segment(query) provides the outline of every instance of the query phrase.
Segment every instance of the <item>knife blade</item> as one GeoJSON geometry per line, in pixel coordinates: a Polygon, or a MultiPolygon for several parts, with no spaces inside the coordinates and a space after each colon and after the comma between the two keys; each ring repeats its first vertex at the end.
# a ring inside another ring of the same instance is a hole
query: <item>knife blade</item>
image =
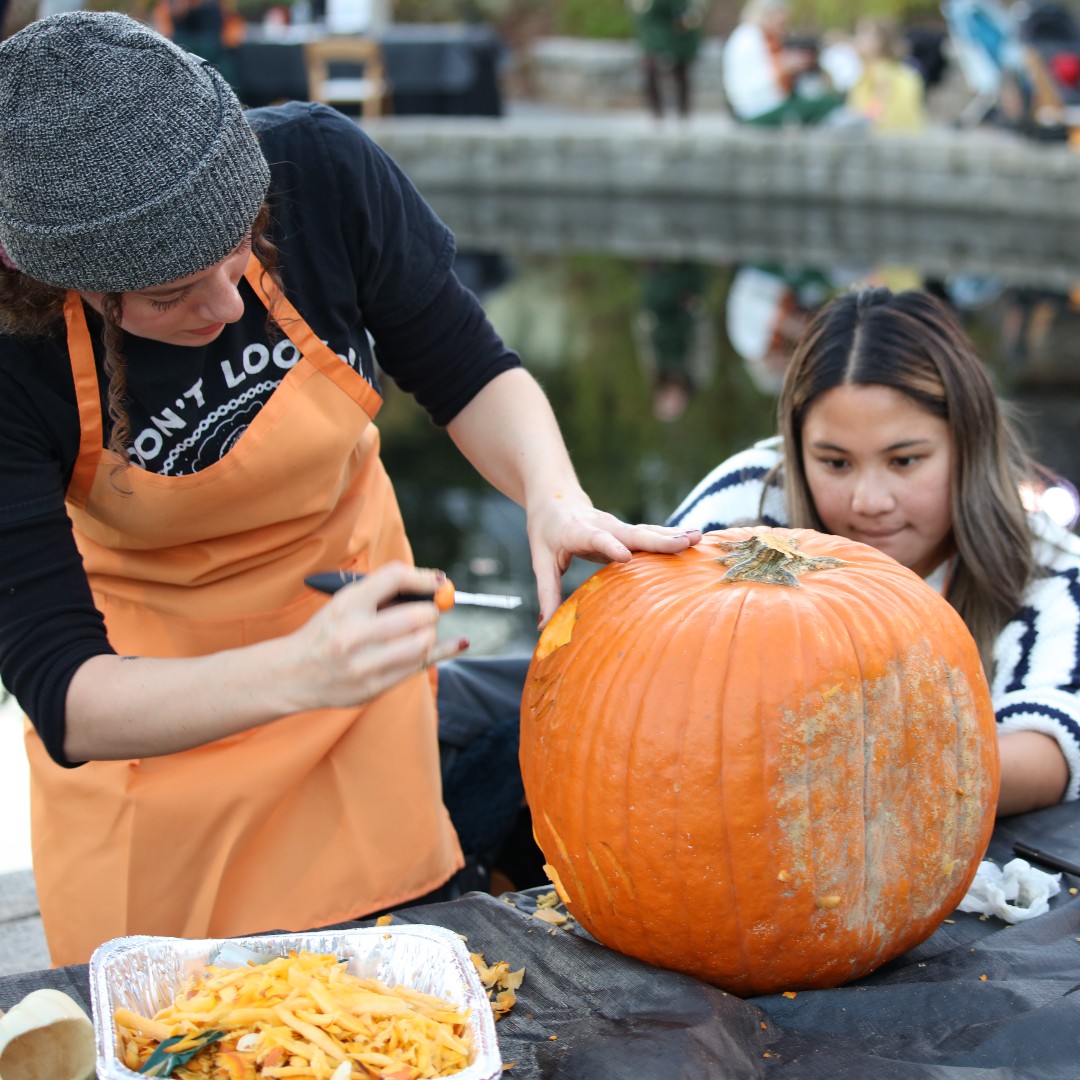
{"type": "MultiPolygon", "coordinates": [[[[456,590],[448,579],[436,593],[399,593],[393,598],[392,603],[415,601],[433,601],[444,611],[456,605],[476,606],[508,610],[518,608],[523,602],[520,596],[463,592],[456,590]]],[[[361,580],[366,576],[362,573],[342,570],[319,573],[305,577],[305,584],[312,589],[331,595],[347,585],[361,580]]]]}

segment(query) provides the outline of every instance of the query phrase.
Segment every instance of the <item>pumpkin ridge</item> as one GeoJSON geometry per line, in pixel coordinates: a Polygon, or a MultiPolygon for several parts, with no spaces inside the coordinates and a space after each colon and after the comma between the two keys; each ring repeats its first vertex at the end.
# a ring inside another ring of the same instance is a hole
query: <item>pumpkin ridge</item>
{"type": "MultiPolygon", "coordinates": [[[[962,790],[962,779],[964,770],[961,758],[963,745],[966,740],[961,711],[961,704],[958,689],[953,687],[951,672],[947,672],[946,679],[949,688],[948,703],[952,721],[955,747],[951,762],[952,775],[941,777],[941,786],[946,790],[951,786],[955,792],[962,790]]],[[[954,817],[946,820],[941,830],[942,855],[941,860],[941,873],[947,878],[951,875],[956,863],[955,853],[959,843],[961,830],[958,822],[954,817]]]]}
{"type": "MultiPolygon", "coordinates": [[[[868,741],[876,745],[878,736],[871,719],[871,700],[866,691],[868,684],[876,692],[880,689],[878,680],[868,681],[863,670],[864,651],[854,639],[853,627],[848,626],[860,665],[861,708],[860,712],[863,777],[862,864],[860,899],[866,928],[860,945],[866,950],[872,949],[876,959],[884,960],[881,951],[887,940],[879,920],[872,920],[873,913],[880,911],[882,900],[881,881],[874,878],[873,869],[881,862],[873,837],[881,815],[875,772],[866,750],[868,741]]],[[[874,605],[870,614],[873,624],[871,632],[891,641],[893,651],[903,651],[903,642],[898,640],[895,620],[881,618],[881,607],[874,605]]],[[[910,712],[906,705],[910,689],[903,679],[897,679],[895,672],[883,672],[878,678],[892,684],[900,681],[900,695],[905,704],[900,716],[906,722],[910,712]]],[[[905,862],[911,860],[914,830],[901,830],[906,841],[905,862]]],[[[895,854],[895,830],[890,829],[884,846],[895,854]]],[[[899,738],[906,740],[906,734],[899,738]]]]}
{"type": "MultiPolygon", "coordinates": [[[[831,701],[822,685],[808,685],[804,674],[800,680],[805,690],[796,707],[788,711],[788,723],[796,731],[801,749],[798,768],[799,786],[800,827],[789,837],[795,875],[793,900],[807,921],[799,938],[814,941],[835,932],[837,898],[850,894],[850,884],[840,878],[842,863],[829,841],[845,833],[832,818],[832,797],[824,807],[821,803],[822,775],[831,776],[834,786],[842,784],[843,760],[839,758],[844,743],[836,738],[834,729],[842,725],[851,707],[840,707],[848,698],[843,693],[839,701],[831,701]]],[[[838,651],[841,638],[850,643],[849,627],[817,589],[813,587],[790,599],[793,638],[788,652],[799,659],[799,670],[804,673],[823,652],[830,656],[838,651]]],[[[855,685],[862,686],[861,671],[855,685]]]]}
{"type": "MultiPolygon", "coordinates": [[[[598,710],[598,722],[587,724],[583,720],[588,713],[585,702],[579,702],[577,708],[580,757],[584,764],[585,776],[606,777],[607,765],[601,749],[608,721],[603,709],[598,710]]],[[[616,635],[611,635],[599,657],[594,659],[595,670],[591,677],[594,700],[607,703],[613,693],[612,687],[617,667],[612,661],[612,654],[620,651],[621,643],[616,635]]],[[[607,799],[590,799],[588,791],[580,791],[580,807],[577,812],[584,824],[580,834],[592,838],[606,836],[608,823],[602,816],[607,799]]],[[[575,880],[579,881],[578,894],[586,912],[592,913],[602,899],[581,880],[578,870],[579,859],[572,850],[567,855],[575,880]]],[[[613,912],[618,911],[622,918],[634,918],[634,912],[624,912],[610,899],[614,894],[606,880],[601,891],[609,898],[613,912]]],[[[578,608],[578,622],[588,618],[594,593],[590,593],[578,608]]],[[[584,844],[581,856],[595,860],[591,842],[584,844]]],[[[622,808],[629,806],[625,786],[618,801],[622,808]]],[[[625,618],[626,596],[619,594],[619,610],[625,618]]],[[[572,661],[563,677],[571,674],[576,666],[572,661]]],[[[627,814],[622,813],[621,824],[625,831],[627,814]]],[[[625,846],[629,838],[625,833],[620,842],[625,846]]],[[[629,782],[627,769],[623,774],[623,781],[629,782]]]]}
{"type": "MultiPolygon", "coordinates": [[[[971,719],[975,711],[973,688],[951,667],[947,675],[951,691],[955,682],[960,681],[963,700],[957,691],[952,690],[954,728],[957,734],[955,756],[955,793],[963,808],[955,830],[956,837],[951,852],[954,864],[962,859],[963,853],[959,849],[964,836],[973,832],[981,831],[980,845],[983,852],[989,843],[992,821],[988,824],[984,822],[980,831],[976,819],[979,804],[987,797],[985,774],[978,761],[964,762],[967,756],[978,757],[979,732],[973,729],[971,719]]],[[[965,894],[977,870],[977,865],[971,865],[967,874],[962,875],[955,886],[957,901],[965,894]]]]}
{"type": "MultiPolygon", "coordinates": [[[[671,857],[659,870],[656,881],[647,884],[690,899],[701,886],[692,871],[695,847],[701,845],[694,804],[701,798],[702,762],[693,759],[686,747],[686,724],[672,725],[661,718],[663,749],[646,745],[656,741],[657,717],[663,717],[666,702],[678,700],[690,724],[694,722],[696,696],[691,683],[681,680],[675,683],[664,676],[665,657],[672,655],[701,655],[709,650],[709,638],[695,629],[695,621],[681,617],[680,608],[687,603],[713,609],[715,601],[703,592],[680,588],[677,580],[650,592],[648,603],[650,617],[669,610],[675,616],[662,648],[649,648],[647,661],[637,673],[642,688],[637,718],[631,733],[632,753],[640,746],[644,747],[644,760],[653,765],[654,776],[648,782],[651,787],[661,784],[671,793],[665,801],[665,813],[652,822],[657,840],[670,845],[671,857]]],[[[632,881],[647,875],[648,852],[631,849],[636,858],[630,873],[632,881]]],[[[668,928],[649,911],[646,916],[653,937],[665,935],[668,928]]],[[[651,639],[654,635],[639,611],[635,636],[651,639]]],[[[627,769],[636,777],[643,775],[640,768],[627,769]]],[[[635,789],[635,799],[639,801],[641,792],[635,789]]],[[[702,924],[702,933],[709,933],[708,927],[702,924]]]]}
{"type": "MultiPolygon", "coordinates": [[[[684,889],[691,884],[691,867],[687,869],[684,843],[692,849],[698,839],[695,830],[686,827],[688,812],[683,780],[688,767],[696,773],[698,762],[691,762],[688,766],[683,754],[689,752],[686,743],[686,724],[677,726],[671,752],[672,770],[672,788],[670,797],[671,813],[671,832],[674,839],[674,857],[671,875],[676,882],[686,882],[684,889]]],[[[685,688],[672,686],[663,680],[662,661],[665,651],[679,652],[682,642],[682,633],[686,625],[678,622],[673,628],[665,650],[656,649],[652,657],[652,670],[649,676],[650,687],[658,678],[663,685],[663,692],[685,698],[685,688]]],[[[664,605],[661,601],[661,611],[664,605]]]]}
{"type": "MultiPolygon", "coordinates": [[[[867,766],[866,746],[868,734],[871,729],[868,714],[868,703],[864,689],[867,681],[867,674],[864,669],[864,654],[859,642],[855,640],[853,628],[835,609],[835,599],[823,596],[821,600],[830,610],[844,628],[858,664],[858,680],[860,706],[858,710],[860,759],[860,773],[862,781],[862,817],[860,825],[862,855],[858,896],[860,912],[865,918],[874,905],[868,902],[873,887],[869,868],[873,865],[870,850],[870,831],[867,823],[873,820],[870,803],[873,779],[867,766]]],[[[885,623],[878,615],[879,609],[874,608],[872,621],[894,638],[892,623],[885,623]]],[[[866,942],[860,941],[860,945],[865,947],[866,942]]],[[[848,916],[856,914],[852,909],[848,916]]]]}
{"type": "MultiPolygon", "coordinates": [[[[855,621],[848,610],[837,610],[837,597],[823,595],[819,599],[835,616],[849,638],[849,647],[858,665],[859,707],[857,711],[860,728],[862,795],[863,814],[860,828],[862,856],[857,911],[852,908],[846,911],[845,927],[856,917],[861,917],[861,931],[854,945],[865,954],[868,950],[879,956],[883,942],[880,924],[874,917],[882,903],[880,878],[890,876],[887,869],[875,877],[871,870],[885,862],[891,866],[896,860],[897,838],[895,829],[887,828],[883,854],[877,850],[872,838],[879,825],[880,813],[873,770],[868,768],[866,749],[868,741],[877,742],[878,731],[869,718],[877,713],[877,698],[893,699],[898,693],[904,705],[899,712],[903,725],[899,730],[887,724],[883,725],[885,736],[906,745],[908,738],[906,722],[912,711],[906,706],[912,688],[903,675],[898,660],[882,670],[868,671],[863,640],[889,641],[891,654],[903,653],[903,642],[898,640],[896,620],[883,618],[884,605],[872,603],[868,610],[859,609],[857,636],[855,621]],[[883,693],[882,687],[891,687],[890,693],[883,693]]],[[[908,862],[914,856],[915,829],[902,829],[902,842],[906,848],[903,861],[908,862]]]]}
{"type": "MultiPolygon", "coordinates": [[[[748,936],[743,909],[740,873],[741,867],[737,866],[734,858],[735,846],[731,843],[730,816],[728,812],[729,799],[726,778],[730,753],[727,740],[735,734],[721,723],[718,734],[720,739],[720,771],[717,779],[721,802],[719,816],[721,822],[726,878],[731,883],[730,890],[732,909],[729,914],[734,929],[735,945],[739,949],[741,970],[749,970],[748,936]]],[[[732,616],[726,622],[735,629],[729,636],[725,672],[740,671],[738,656],[742,642],[738,633],[738,627],[750,601],[750,589],[743,585],[742,594],[732,616]]],[[[737,680],[725,676],[723,683],[725,704],[721,715],[726,715],[728,711],[726,702],[727,694],[737,680]]]]}
{"type": "MultiPolygon", "coordinates": [[[[610,908],[613,912],[617,910],[617,905],[607,876],[592,846],[586,846],[586,853],[597,876],[598,881],[610,908]]],[[[598,842],[607,857],[609,862],[618,874],[621,868],[607,843],[602,840],[598,842]]]]}
{"type": "MultiPolygon", "coordinates": [[[[656,782],[655,775],[650,775],[650,769],[656,765],[650,759],[648,745],[652,737],[647,693],[643,693],[629,717],[630,724],[624,749],[627,765],[623,775],[622,805],[627,809],[621,820],[622,834],[618,840],[625,855],[620,859],[612,845],[604,843],[603,852],[607,863],[618,873],[623,885],[622,896],[632,909],[634,922],[651,936],[656,932],[650,924],[651,910],[638,904],[639,886],[653,887],[642,859],[644,845],[632,843],[629,834],[630,826],[644,814],[640,808],[643,770],[646,789],[656,782]]],[[[636,610],[635,597],[630,582],[626,582],[626,612],[632,626],[624,649],[630,650],[635,643],[648,637],[645,624],[636,610]]],[[[636,673],[643,687],[653,688],[651,671],[655,671],[655,662],[651,664],[642,663],[636,673]]],[[[655,661],[655,652],[649,652],[648,659],[655,661]]]]}
{"type": "MultiPolygon", "coordinates": [[[[645,645],[647,662],[639,665],[635,674],[641,686],[649,688],[631,708],[618,681],[612,691],[610,682],[603,696],[609,708],[613,705],[624,714],[625,744],[619,749],[626,763],[617,800],[624,810],[621,820],[621,834],[615,842],[625,854],[620,859],[612,843],[601,842],[602,860],[599,854],[594,855],[598,865],[601,861],[610,867],[619,885],[612,893],[622,909],[629,908],[629,917],[638,928],[653,937],[664,930],[651,924],[652,909],[637,902],[641,885],[650,889],[664,886],[670,879],[670,866],[662,867],[665,872],[663,881],[648,880],[648,853],[644,845],[630,843],[630,825],[639,820],[653,828],[652,843],[661,827],[666,840],[671,834],[669,822],[649,821],[642,807],[642,791],[650,789],[656,782],[656,758],[651,748],[656,739],[654,710],[650,708],[650,693],[663,692],[655,675],[660,650],[650,648],[653,636],[651,627],[639,610],[636,566],[631,564],[618,576],[620,593],[617,610],[626,629],[612,639],[612,647],[620,657],[645,645]]],[[[650,608],[666,606],[666,591],[650,595],[650,608]]],[[[609,715],[605,722],[613,722],[609,715]]],[[[600,835],[608,835],[606,828],[600,835]]]]}

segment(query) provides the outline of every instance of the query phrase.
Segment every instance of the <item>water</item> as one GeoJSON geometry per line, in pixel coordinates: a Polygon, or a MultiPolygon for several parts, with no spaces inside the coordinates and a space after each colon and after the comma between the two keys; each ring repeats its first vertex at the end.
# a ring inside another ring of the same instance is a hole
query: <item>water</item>
{"type": "MultiPolygon", "coordinates": [[[[467,252],[459,258],[459,273],[480,295],[494,323],[549,394],[583,485],[596,505],[630,521],[662,521],[712,465],[774,430],[775,395],[794,338],[818,304],[858,282],[933,289],[954,303],[1005,397],[1017,403],[1040,460],[1073,483],[1080,484],[1080,441],[1075,438],[1080,402],[1079,291],[1071,296],[1068,260],[1020,257],[1031,237],[1014,222],[1004,233],[1017,239],[1015,259],[995,247],[993,264],[1011,267],[1011,274],[988,274],[990,263],[972,256],[988,238],[974,235],[965,246],[946,235],[932,256],[930,273],[905,264],[872,263],[873,245],[862,241],[848,253],[834,235],[830,266],[795,265],[783,245],[760,244],[753,262],[690,257],[686,252],[722,250],[705,231],[691,244],[649,232],[629,257],[616,254],[598,231],[547,249],[533,236],[526,244],[508,234],[504,251],[467,252]],[[659,370],[669,371],[674,390],[657,391],[659,370]],[[943,254],[955,250],[956,273],[950,272],[943,254]]],[[[475,652],[533,647],[537,614],[523,512],[484,485],[413,403],[390,386],[382,418],[384,457],[396,484],[418,561],[445,568],[462,589],[520,592],[528,601],[517,615],[455,613],[454,620],[466,620],[475,652]]],[[[596,567],[574,564],[564,583],[569,590],[596,567]]],[[[879,221],[878,235],[897,237],[901,226],[879,221]]],[[[906,222],[910,235],[926,235],[927,223],[906,222]]],[[[537,220],[559,213],[537,206],[537,220]]],[[[468,229],[469,213],[458,208],[468,229]]]]}

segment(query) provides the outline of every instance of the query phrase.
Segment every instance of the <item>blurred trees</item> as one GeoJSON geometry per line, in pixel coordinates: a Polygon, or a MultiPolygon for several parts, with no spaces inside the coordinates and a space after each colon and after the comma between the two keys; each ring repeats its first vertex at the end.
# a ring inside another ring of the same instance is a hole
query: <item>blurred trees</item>
{"type": "MultiPolygon", "coordinates": [[[[558,35],[593,38],[632,38],[635,34],[630,0],[391,0],[394,20],[417,23],[480,22],[498,26],[512,40],[538,35],[558,35]]],[[[795,26],[800,33],[814,33],[833,28],[849,29],[858,15],[890,15],[904,23],[941,22],[940,0],[862,0],[855,6],[848,0],[791,0],[795,26]]],[[[744,0],[709,0],[708,28],[711,34],[725,35],[736,25],[744,0]]],[[[9,0],[8,34],[29,22],[36,14],[37,0],[9,0]]],[[[87,8],[125,11],[140,17],[151,0],[83,0],[87,8]]],[[[292,0],[278,0],[280,6],[288,7],[292,0]]],[[[241,8],[254,0],[237,0],[241,8]]],[[[265,8],[270,0],[258,0],[265,8]]]]}
{"type": "MultiPolygon", "coordinates": [[[[629,38],[635,35],[630,0],[395,0],[393,7],[395,20],[407,22],[483,21],[511,29],[527,25],[537,33],[594,38],[629,38]]],[[[849,29],[857,16],[865,15],[889,15],[905,23],[941,20],[939,0],[861,0],[857,6],[849,0],[791,0],[794,26],[801,32],[811,33],[833,28],[849,29]]],[[[710,0],[708,23],[711,33],[727,34],[737,22],[744,0],[710,0]]]]}

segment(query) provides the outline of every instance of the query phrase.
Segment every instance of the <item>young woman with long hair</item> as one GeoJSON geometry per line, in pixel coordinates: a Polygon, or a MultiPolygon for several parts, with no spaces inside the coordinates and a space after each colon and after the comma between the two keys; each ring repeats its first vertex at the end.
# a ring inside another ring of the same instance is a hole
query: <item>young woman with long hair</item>
{"type": "Polygon", "coordinates": [[[819,311],[796,346],[777,402],[778,435],[724,461],[695,487],[667,523],[706,531],[753,523],[810,528],[860,541],[887,553],[939,590],[962,616],[979,649],[990,684],[999,727],[1002,775],[999,815],[1031,810],[1080,794],[1080,539],[1024,505],[1024,493],[1041,489],[1049,477],[1026,448],[1009,408],[998,397],[987,369],[951,309],[927,293],[876,288],[842,294],[819,311]]]}

